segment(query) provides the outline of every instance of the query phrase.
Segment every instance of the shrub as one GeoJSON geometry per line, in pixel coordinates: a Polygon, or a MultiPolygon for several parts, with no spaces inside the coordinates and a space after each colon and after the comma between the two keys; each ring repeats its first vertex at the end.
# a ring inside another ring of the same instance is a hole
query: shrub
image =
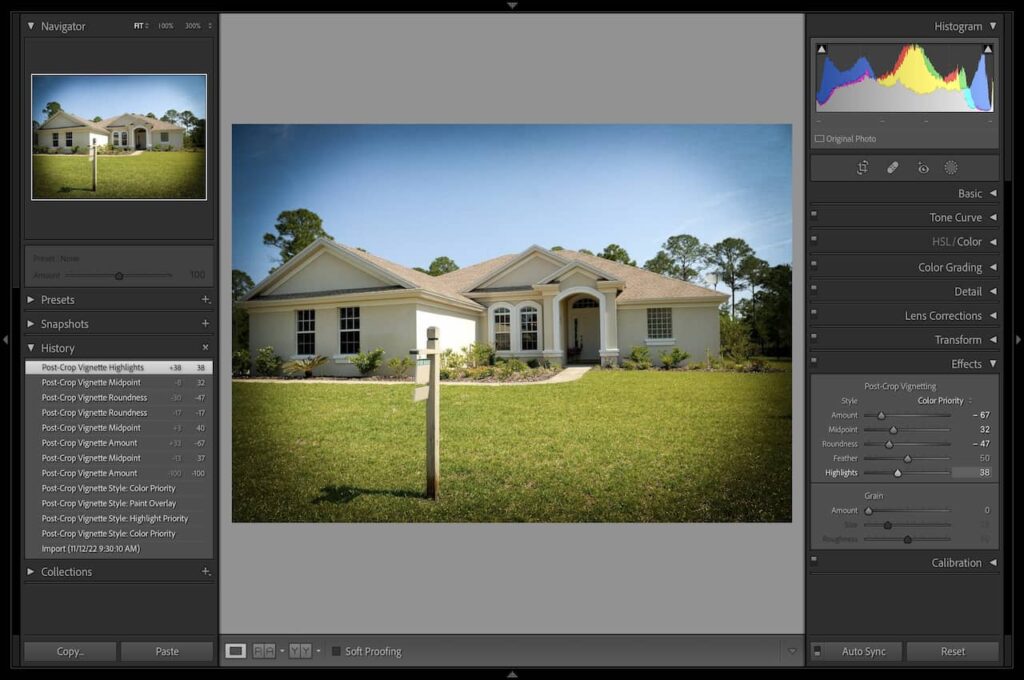
{"type": "Polygon", "coordinates": [[[690,354],[675,347],[670,351],[665,351],[661,353],[659,357],[663,368],[670,370],[675,368],[682,364],[690,356],[690,354]]]}
{"type": "Polygon", "coordinates": [[[768,362],[760,358],[752,359],[742,366],[740,370],[747,373],[762,373],[769,372],[772,370],[768,362]]]}
{"type": "Polygon", "coordinates": [[[392,358],[387,362],[388,372],[395,377],[404,377],[414,369],[415,365],[415,360],[411,357],[407,356],[402,358],[396,357],[392,358]]]}
{"type": "Polygon", "coordinates": [[[491,366],[479,366],[466,369],[463,377],[474,380],[480,380],[493,377],[495,372],[495,367],[491,366]]]}
{"type": "Polygon", "coordinates": [[[282,364],[282,358],[274,353],[274,349],[270,346],[258,348],[255,364],[255,370],[258,376],[271,376],[275,375],[280,371],[282,364]]]}
{"type": "Polygon", "coordinates": [[[511,358],[506,362],[506,366],[514,373],[525,372],[530,368],[526,363],[521,360],[517,358],[511,358]]]}
{"type": "Polygon", "coordinates": [[[239,349],[232,353],[232,374],[236,376],[247,375],[251,372],[251,358],[248,349],[239,349]]]}
{"type": "Polygon", "coordinates": [[[382,348],[378,347],[368,352],[361,352],[355,355],[351,358],[351,362],[360,372],[364,376],[372,373],[381,366],[385,352],[382,348]]]}
{"type": "Polygon", "coordinates": [[[527,361],[527,366],[532,369],[542,368],[542,361],[535,358],[532,358],[527,361]]]}
{"type": "Polygon", "coordinates": [[[497,361],[495,366],[499,378],[508,380],[514,376],[514,375],[528,371],[529,367],[522,360],[515,358],[497,361]]]}
{"type": "Polygon", "coordinates": [[[316,356],[292,360],[283,364],[281,368],[283,372],[293,375],[301,374],[306,378],[312,377],[315,369],[327,363],[327,358],[323,356],[317,355],[316,356]]]}
{"type": "Polygon", "coordinates": [[[466,347],[462,352],[458,352],[450,348],[446,348],[442,353],[441,358],[441,371],[447,370],[451,372],[466,367],[467,360],[466,347]]]}
{"type": "Polygon", "coordinates": [[[649,350],[646,346],[639,345],[632,347],[630,353],[623,362],[623,367],[629,370],[646,370],[652,368],[652,363],[649,350]]]}
{"type": "Polygon", "coordinates": [[[467,365],[470,367],[493,366],[495,362],[495,350],[489,343],[473,343],[466,349],[467,365]]]}
{"type": "Polygon", "coordinates": [[[745,323],[724,315],[721,319],[721,350],[723,355],[738,362],[744,362],[754,353],[754,345],[750,338],[750,330],[745,323]]]}

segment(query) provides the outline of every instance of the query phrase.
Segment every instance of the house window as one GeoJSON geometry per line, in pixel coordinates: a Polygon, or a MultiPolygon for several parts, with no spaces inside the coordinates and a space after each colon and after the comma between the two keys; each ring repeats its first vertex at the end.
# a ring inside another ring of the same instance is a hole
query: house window
{"type": "Polygon", "coordinates": [[[520,308],[520,338],[521,342],[520,347],[522,351],[537,350],[539,347],[539,311],[537,307],[531,305],[520,308]]]}
{"type": "Polygon", "coordinates": [[[672,312],[671,308],[647,308],[647,337],[651,339],[670,339],[672,336],[672,312]]]}
{"type": "Polygon", "coordinates": [[[493,315],[494,343],[496,351],[507,351],[511,349],[511,309],[507,307],[499,307],[494,310],[493,315]]]}
{"type": "Polygon", "coordinates": [[[122,145],[121,138],[121,132],[115,131],[113,134],[113,143],[116,147],[122,145]]]}
{"type": "Polygon", "coordinates": [[[339,308],[339,350],[340,354],[357,354],[360,350],[360,307],[346,307],[344,308],[339,308]]]}
{"type": "Polygon", "coordinates": [[[297,354],[302,355],[311,355],[315,354],[315,310],[296,310],[297,334],[297,354]]]}
{"type": "Polygon", "coordinates": [[[65,132],[65,147],[73,147],[73,132],[65,132]]]}
{"type": "Polygon", "coordinates": [[[52,146],[55,147],[59,147],[59,133],[55,132],[53,133],[52,134],[52,146]]]}
{"type": "Polygon", "coordinates": [[[163,142],[169,142],[169,133],[167,132],[161,132],[160,135],[160,141],[163,142]]]}
{"type": "Polygon", "coordinates": [[[588,308],[599,308],[599,302],[593,298],[589,297],[583,297],[574,301],[571,307],[575,309],[588,308]]]}

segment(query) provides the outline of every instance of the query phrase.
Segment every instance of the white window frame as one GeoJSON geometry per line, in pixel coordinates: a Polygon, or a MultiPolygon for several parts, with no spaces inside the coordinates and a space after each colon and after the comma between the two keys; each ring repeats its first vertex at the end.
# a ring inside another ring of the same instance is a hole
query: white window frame
{"type": "Polygon", "coordinates": [[[517,317],[515,304],[507,303],[496,303],[488,308],[488,317],[489,339],[491,346],[495,348],[496,353],[503,355],[514,353],[515,341],[515,334],[512,330],[515,328],[517,317]],[[495,318],[499,310],[506,310],[508,315],[508,324],[509,348],[501,350],[497,349],[496,337],[497,333],[495,318]]]}
{"type": "Polygon", "coordinates": [[[52,142],[52,148],[60,148],[59,133],[57,132],[53,132],[51,138],[52,142]]]}
{"type": "Polygon", "coordinates": [[[316,309],[297,309],[295,312],[295,357],[309,357],[316,356],[316,309]],[[300,339],[301,335],[312,335],[313,345],[313,353],[301,352],[300,339]],[[305,319],[302,318],[302,314],[308,312],[311,318],[305,319]],[[304,323],[310,324],[309,328],[302,328],[304,323]]]}
{"type": "Polygon", "coordinates": [[[169,141],[169,132],[163,131],[161,132],[160,133],[160,142],[163,143],[168,143],[169,141]]]}
{"type": "Polygon", "coordinates": [[[656,345],[661,344],[667,345],[674,344],[673,311],[672,307],[648,307],[646,310],[646,344],[656,345]],[[652,319],[652,312],[663,312],[667,314],[667,327],[664,323],[664,319],[652,319]],[[652,320],[656,325],[661,322],[662,329],[654,328],[657,333],[652,333],[652,320]]]}
{"type": "Polygon", "coordinates": [[[544,345],[543,316],[543,306],[540,302],[533,300],[528,300],[517,303],[512,303],[507,301],[495,302],[488,307],[487,316],[488,340],[498,356],[542,356],[544,345]],[[528,309],[535,310],[537,317],[537,348],[529,350],[522,349],[522,320],[523,312],[528,309]],[[503,308],[509,310],[509,350],[498,350],[496,340],[495,315],[498,310],[503,308]]]}
{"type": "Polygon", "coordinates": [[[65,131],[65,142],[64,146],[67,148],[70,148],[74,146],[74,140],[72,131],[65,131]]]}
{"type": "Polygon", "coordinates": [[[516,325],[517,331],[516,335],[518,342],[517,352],[521,354],[538,354],[542,352],[543,343],[542,326],[542,320],[543,314],[541,305],[535,302],[527,301],[520,304],[516,310],[517,321],[516,325]],[[523,331],[523,315],[526,310],[532,310],[536,315],[536,331],[523,331]],[[536,347],[532,349],[524,349],[522,340],[524,332],[536,332],[536,347]]]}
{"type": "Polygon", "coordinates": [[[359,353],[361,346],[361,306],[350,306],[348,307],[338,307],[338,353],[334,358],[339,359],[353,356],[359,353]],[[342,350],[342,346],[341,333],[357,332],[357,347],[356,352],[346,352],[342,350]],[[356,324],[354,328],[342,328],[343,319],[342,314],[343,309],[355,309],[355,320],[356,324]]]}

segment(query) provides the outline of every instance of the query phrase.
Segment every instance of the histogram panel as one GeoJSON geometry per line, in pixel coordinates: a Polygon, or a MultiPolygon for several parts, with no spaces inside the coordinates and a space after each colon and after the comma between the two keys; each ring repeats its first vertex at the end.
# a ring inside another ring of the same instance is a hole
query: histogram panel
{"type": "Polygon", "coordinates": [[[938,43],[928,44],[906,42],[881,44],[850,44],[836,43],[819,45],[816,56],[817,74],[816,111],[825,112],[993,112],[995,96],[995,50],[991,44],[938,43]]]}

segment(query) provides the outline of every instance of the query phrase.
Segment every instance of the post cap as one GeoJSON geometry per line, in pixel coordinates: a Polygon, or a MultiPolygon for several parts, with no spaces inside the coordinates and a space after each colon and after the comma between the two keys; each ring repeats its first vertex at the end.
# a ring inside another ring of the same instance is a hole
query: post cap
{"type": "Polygon", "coordinates": [[[435,340],[439,339],[439,328],[435,326],[430,326],[427,330],[427,340],[435,340]]]}

